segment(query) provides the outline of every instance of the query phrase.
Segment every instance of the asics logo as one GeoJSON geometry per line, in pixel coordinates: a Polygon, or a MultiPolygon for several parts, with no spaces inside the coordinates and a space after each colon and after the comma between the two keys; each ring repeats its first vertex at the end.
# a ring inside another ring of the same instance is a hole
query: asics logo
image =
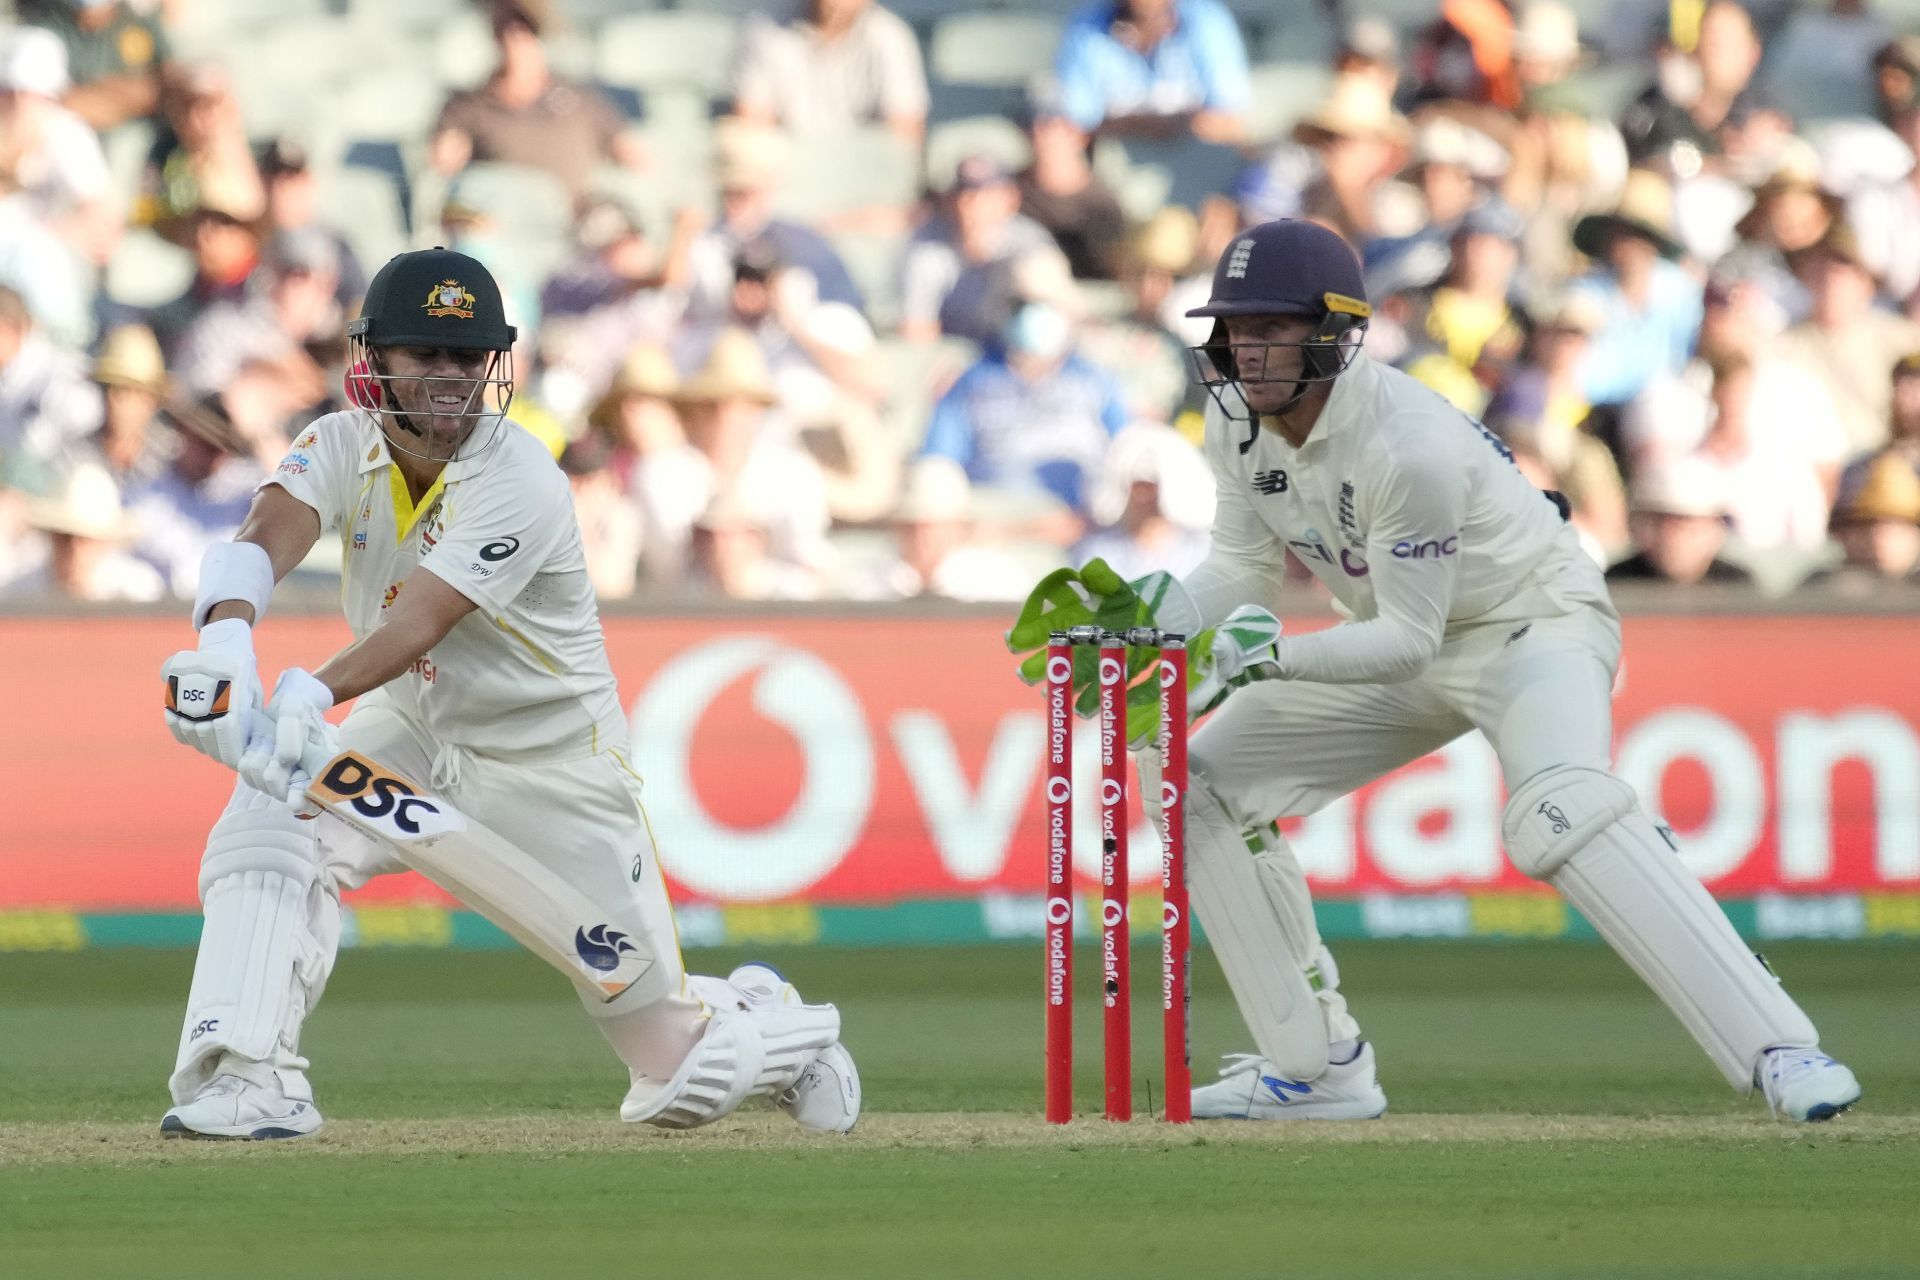
{"type": "Polygon", "coordinates": [[[1284,1104],[1293,1100],[1290,1094],[1305,1097],[1313,1092],[1311,1085],[1305,1082],[1286,1080],[1272,1076],[1261,1076],[1261,1083],[1273,1096],[1278,1101],[1284,1104]]]}

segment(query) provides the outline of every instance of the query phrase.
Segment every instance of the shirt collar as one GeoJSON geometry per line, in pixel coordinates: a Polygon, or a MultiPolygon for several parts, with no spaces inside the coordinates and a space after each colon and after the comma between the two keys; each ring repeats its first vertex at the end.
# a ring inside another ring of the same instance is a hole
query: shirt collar
{"type": "Polygon", "coordinates": [[[1356,352],[1349,366],[1334,381],[1331,392],[1309,437],[1300,447],[1301,452],[1314,449],[1337,435],[1343,435],[1352,429],[1353,407],[1365,394],[1365,389],[1358,384],[1364,381],[1370,382],[1374,375],[1371,362],[1363,352],[1356,352]]]}
{"type": "MultiPolygon", "coordinates": [[[[375,414],[366,410],[357,410],[362,427],[362,437],[356,471],[363,476],[393,462],[392,452],[375,414]]],[[[490,455],[504,443],[497,439],[476,454],[455,459],[447,463],[439,478],[442,483],[450,483],[468,478],[482,467],[490,455]]],[[[501,432],[515,429],[511,420],[504,420],[493,430],[501,432]]]]}

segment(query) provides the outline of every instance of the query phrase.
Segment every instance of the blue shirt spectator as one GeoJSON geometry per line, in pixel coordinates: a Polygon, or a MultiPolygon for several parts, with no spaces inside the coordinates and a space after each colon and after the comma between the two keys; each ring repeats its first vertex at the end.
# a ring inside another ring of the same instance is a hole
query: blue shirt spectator
{"type": "Polygon", "coordinates": [[[1672,231],[1672,194],[1666,181],[1650,171],[1634,170],[1615,210],[1582,218],[1573,229],[1574,246],[1598,264],[1597,269],[1574,284],[1571,292],[1591,299],[1603,319],[1583,363],[1584,394],[1594,405],[1618,405],[1630,400],[1658,375],[1678,372],[1690,359],[1703,317],[1703,286],[1674,261],[1683,252],[1672,231]]]}
{"type": "Polygon", "coordinates": [[[1088,485],[1105,457],[1111,439],[1128,421],[1124,393],[1118,381],[1071,351],[1071,329],[1066,317],[1045,304],[1027,303],[1008,325],[1004,347],[993,349],[963,374],[935,407],[921,456],[950,458],[962,465],[972,483],[1012,491],[1049,493],[1076,512],[1085,513],[1088,485]]]}
{"type": "Polygon", "coordinates": [[[1165,117],[1210,114],[1217,119],[1232,118],[1231,128],[1222,133],[1195,121],[1195,132],[1218,141],[1239,132],[1239,117],[1247,108],[1250,96],[1247,55],[1240,31],[1230,11],[1218,0],[1109,0],[1080,9],[1069,23],[1056,56],[1057,109],[1081,128],[1090,131],[1109,121],[1133,117],[1165,117]]]}

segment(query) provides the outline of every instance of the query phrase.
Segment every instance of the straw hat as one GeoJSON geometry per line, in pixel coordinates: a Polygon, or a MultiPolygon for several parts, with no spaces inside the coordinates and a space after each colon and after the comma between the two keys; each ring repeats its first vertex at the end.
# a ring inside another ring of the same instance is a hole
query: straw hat
{"type": "Polygon", "coordinates": [[[236,456],[244,456],[252,450],[229,418],[217,393],[190,400],[175,400],[163,406],[162,412],[167,421],[184,434],[202,441],[225,453],[236,456]]]}
{"type": "Polygon", "coordinates": [[[971,484],[962,465],[948,457],[929,456],[915,461],[907,470],[901,493],[889,517],[896,523],[939,523],[964,522],[971,518],[973,511],[971,484]]]}
{"type": "Polygon", "coordinates": [[[1411,132],[1409,122],[1392,108],[1390,100],[1377,84],[1356,76],[1338,77],[1325,100],[1309,115],[1297,123],[1293,132],[1294,140],[1304,145],[1312,145],[1336,138],[1374,138],[1403,143],[1408,142],[1411,132]]]}
{"type": "Polygon", "coordinates": [[[1725,517],[1729,509],[1725,470],[1703,457],[1682,456],[1646,466],[1636,476],[1632,487],[1630,507],[1636,513],[1697,517],[1725,517]]]}
{"type": "Polygon", "coordinates": [[[162,351],[155,335],[144,325],[123,325],[109,332],[93,365],[93,379],[102,385],[146,391],[158,395],[166,395],[168,382],[162,351]]]}
{"type": "Polygon", "coordinates": [[[1665,258],[1681,257],[1684,250],[1673,234],[1673,191],[1667,180],[1650,170],[1636,169],[1629,172],[1624,189],[1615,208],[1609,212],[1584,216],[1575,225],[1572,237],[1575,248],[1590,258],[1602,258],[1611,233],[1622,231],[1642,237],[1654,243],[1665,258]]]}
{"type": "Polygon", "coordinates": [[[1512,52],[1515,59],[1554,64],[1569,64],[1581,61],[1583,56],[1579,36],[1578,17],[1571,8],[1557,0],[1534,0],[1521,11],[1513,36],[1512,52]]]}
{"type": "Polygon", "coordinates": [[[1823,188],[1821,158],[1812,144],[1794,136],[1783,143],[1765,177],[1752,191],[1753,206],[1735,225],[1736,234],[1744,239],[1751,239],[1761,234],[1765,203],[1781,195],[1798,192],[1817,194],[1832,214],[1838,215],[1844,203],[1823,188]]]}
{"type": "Polygon", "coordinates": [[[727,399],[744,398],[769,406],[777,399],[766,359],[754,337],[744,329],[735,327],[721,331],[700,369],[680,387],[675,399],[682,403],[708,403],[727,399]]]}
{"type": "Polygon", "coordinates": [[[1133,262],[1146,269],[1163,271],[1175,275],[1183,275],[1192,268],[1199,244],[1199,228],[1196,216],[1183,205],[1166,205],[1159,210],[1133,234],[1127,247],[1133,262]]]}
{"type": "Polygon", "coordinates": [[[1087,497],[1089,513],[1100,525],[1114,524],[1124,515],[1134,483],[1151,483],[1159,488],[1159,513],[1171,523],[1186,529],[1205,529],[1211,525],[1215,512],[1216,488],[1212,472],[1201,452],[1170,426],[1141,420],[1122,429],[1114,438],[1087,497]]]}
{"type": "Polygon", "coordinates": [[[1866,473],[1857,490],[1836,508],[1833,519],[1835,525],[1890,521],[1920,523],[1920,477],[1909,462],[1895,454],[1885,454],[1868,465],[1866,473]]]}
{"type": "Polygon", "coordinates": [[[131,539],[138,532],[138,524],[123,508],[118,486],[104,467],[90,463],[76,466],[67,475],[61,488],[53,494],[28,499],[24,506],[24,519],[29,526],[45,531],[101,541],[120,542],[131,539]]]}
{"type": "Polygon", "coordinates": [[[778,128],[731,117],[718,123],[713,132],[716,183],[721,190],[760,189],[776,185],[785,177],[790,161],[790,148],[785,135],[778,128]]]}

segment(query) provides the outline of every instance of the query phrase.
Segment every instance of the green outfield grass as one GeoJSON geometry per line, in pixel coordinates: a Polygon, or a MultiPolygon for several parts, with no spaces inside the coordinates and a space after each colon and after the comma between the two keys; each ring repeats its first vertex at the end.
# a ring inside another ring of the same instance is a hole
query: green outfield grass
{"type": "MultiPolygon", "coordinates": [[[[779,1116],[753,1115],[692,1136],[628,1130],[614,1116],[624,1078],[558,978],[517,954],[348,952],[306,1038],[328,1131],[300,1144],[163,1143],[156,1131],[192,957],[172,952],[0,956],[0,1277],[612,1276],[1898,1276],[1920,1274],[1920,947],[1782,944],[1769,957],[1868,1088],[1857,1113],[1813,1130],[1773,1125],[1757,1100],[1736,1098],[1653,1000],[1603,948],[1568,944],[1350,943],[1341,949],[1345,988],[1378,1049],[1392,1116],[1347,1126],[1200,1125],[1182,1132],[1143,1120],[1125,1129],[1088,1117],[1061,1131],[1039,1124],[1039,948],[773,953],[809,997],[837,999],[865,1079],[868,1117],[848,1139],[802,1135],[779,1116]]],[[[1204,954],[1197,961],[1196,1075],[1243,1042],[1230,1002],[1204,954]]],[[[1139,1107],[1159,1106],[1157,1011],[1139,1002],[1139,1107]]],[[[1097,1105],[1098,1069],[1089,1053],[1081,1066],[1081,1106],[1097,1105]]],[[[692,954],[693,967],[722,972],[743,955],[692,954]]],[[[1156,956],[1141,949],[1135,968],[1151,987],[1156,956]]],[[[1084,1047],[1098,1042],[1090,1001],[1081,1022],[1084,1047]]]]}

